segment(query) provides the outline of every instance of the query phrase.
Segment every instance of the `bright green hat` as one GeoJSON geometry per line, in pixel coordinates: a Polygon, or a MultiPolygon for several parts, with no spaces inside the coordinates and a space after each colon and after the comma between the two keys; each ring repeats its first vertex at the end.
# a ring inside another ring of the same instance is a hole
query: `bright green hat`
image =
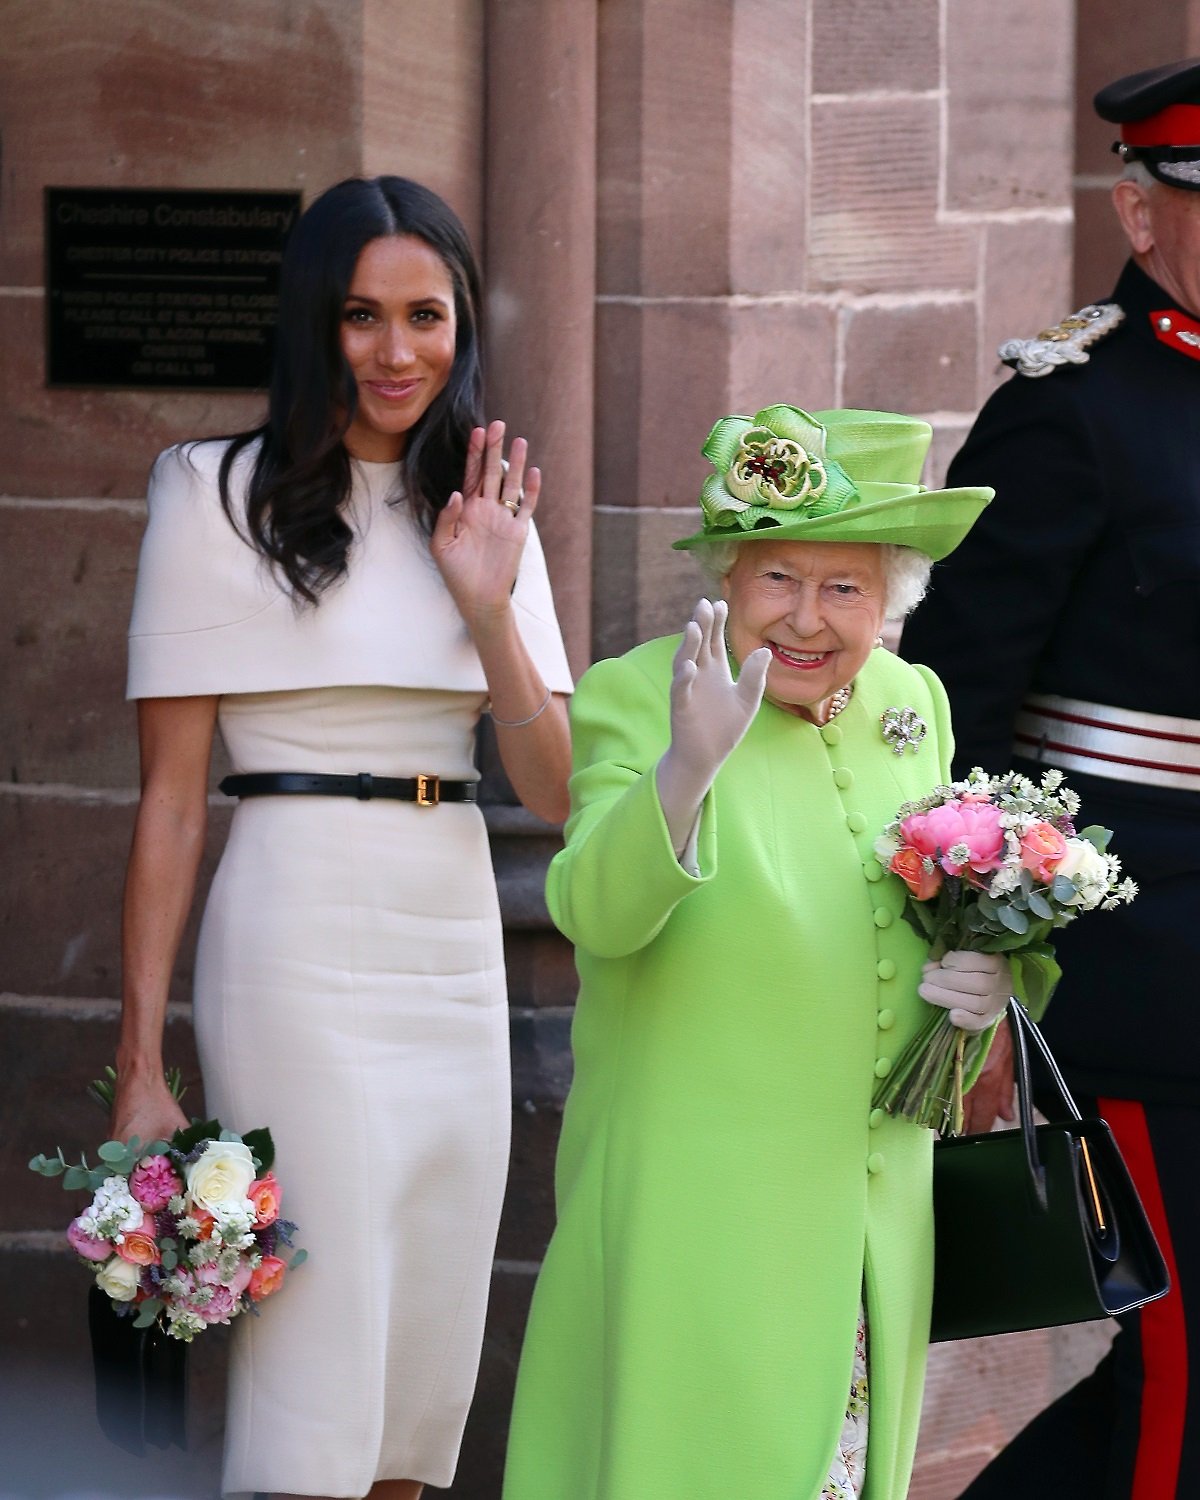
{"type": "Polygon", "coordinates": [[[988,487],[929,490],[918,483],[933,431],[927,423],[911,416],[877,411],[833,410],[809,414],[791,405],[775,405],[748,416],[729,416],[717,421],[701,450],[717,471],[706,479],[700,497],[704,529],[673,544],[680,550],[720,541],[787,540],[894,543],[915,548],[937,561],[953,551],[995,493],[988,487]]]}

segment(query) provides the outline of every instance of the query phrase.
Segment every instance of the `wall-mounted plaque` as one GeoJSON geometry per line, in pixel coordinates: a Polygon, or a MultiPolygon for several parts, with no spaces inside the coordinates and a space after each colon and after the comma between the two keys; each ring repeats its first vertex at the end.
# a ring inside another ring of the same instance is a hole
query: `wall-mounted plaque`
{"type": "Polygon", "coordinates": [[[300,212],[300,194],[292,192],[46,188],[47,382],[53,386],[258,389],[268,383],[278,299],[280,265],[285,241],[300,212]]]}

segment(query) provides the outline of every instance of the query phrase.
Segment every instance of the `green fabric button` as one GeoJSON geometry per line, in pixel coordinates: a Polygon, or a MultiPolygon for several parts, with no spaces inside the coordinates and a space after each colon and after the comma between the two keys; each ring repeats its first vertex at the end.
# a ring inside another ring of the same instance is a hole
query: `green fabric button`
{"type": "Polygon", "coordinates": [[[883,958],[878,961],[876,967],[877,977],[883,980],[889,980],[895,977],[896,971],[896,965],[894,961],[888,958],[883,958]]]}
{"type": "Polygon", "coordinates": [[[867,819],[862,813],[856,812],[847,813],[846,821],[847,827],[851,833],[857,835],[865,832],[867,825],[867,819]]]}
{"type": "Polygon", "coordinates": [[[886,929],[891,925],[894,919],[891,911],[882,907],[875,910],[873,914],[874,925],[879,929],[886,929]]]}
{"type": "Polygon", "coordinates": [[[886,1117],[886,1113],[882,1108],[876,1107],[871,1110],[868,1119],[868,1125],[870,1129],[876,1129],[881,1125],[886,1117]]]}
{"type": "Polygon", "coordinates": [[[863,868],[864,876],[868,882],[875,883],[882,879],[883,873],[883,868],[877,859],[871,859],[864,862],[863,868]]]}
{"type": "Polygon", "coordinates": [[[854,785],[854,773],[847,767],[838,767],[833,772],[833,779],[835,786],[845,791],[854,785]]]}
{"type": "Polygon", "coordinates": [[[878,1012],[877,1021],[877,1025],[880,1030],[889,1030],[895,1025],[895,1012],[890,1008],[883,1008],[878,1012]]]}
{"type": "Polygon", "coordinates": [[[866,1165],[868,1173],[872,1175],[877,1175],[883,1172],[885,1164],[883,1154],[876,1152],[869,1155],[867,1159],[866,1165]]]}
{"type": "Polygon", "coordinates": [[[822,727],[820,731],[821,737],[828,746],[835,746],[841,743],[843,736],[841,727],[833,722],[822,727]]]}
{"type": "Polygon", "coordinates": [[[880,1079],[887,1077],[892,1068],[892,1062],[890,1058],[881,1057],[876,1060],[874,1067],[875,1076],[880,1079]]]}

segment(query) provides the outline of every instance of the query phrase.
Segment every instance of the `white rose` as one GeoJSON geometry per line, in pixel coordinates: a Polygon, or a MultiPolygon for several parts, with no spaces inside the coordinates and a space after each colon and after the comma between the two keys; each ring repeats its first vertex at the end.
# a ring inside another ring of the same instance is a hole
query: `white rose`
{"type": "Polygon", "coordinates": [[[140,1268],[114,1255],[99,1268],[95,1277],[96,1283],[113,1301],[124,1302],[133,1301],[139,1288],[140,1278],[140,1268]]]}
{"type": "Polygon", "coordinates": [[[1095,905],[1107,887],[1109,873],[1106,858],[1086,839],[1070,838],[1067,842],[1067,850],[1055,870],[1055,875],[1069,878],[1076,886],[1076,895],[1066,901],[1063,905],[1087,907],[1095,905]]]}
{"type": "Polygon", "coordinates": [[[249,1188],[255,1177],[255,1168],[250,1148],[241,1142],[214,1141],[209,1144],[200,1158],[186,1168],[186,1181],[191,1201],[212,1214],[217,1204],[246,1199],[249,1188]]]}

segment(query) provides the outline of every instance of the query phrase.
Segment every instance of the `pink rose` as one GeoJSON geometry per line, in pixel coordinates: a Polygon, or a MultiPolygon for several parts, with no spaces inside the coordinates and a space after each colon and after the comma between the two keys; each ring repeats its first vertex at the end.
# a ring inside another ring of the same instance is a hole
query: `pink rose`
{"type": "Polygon", "coordinates": [[[1021,837],[1021,865],[1031,871],[1040,882],[1047,884],[1051,882],[1067,851],[1067,838],[1052,825],[1046,822],[1038,822],[1030,827],[1021,837]]]}
{"type": "Polygon", "coordinates": [[[136,1166],[129,1179],[129,1190],[134,1199],[145,1209],[154,1214],[166,1208],[171,1197],[183,1193],[183,1184],[168,1158],[162,1154],[145,1158],[136,1166]]]}
{"type": "Polygon", "coordinates": [[[254,1301],[259,1301],[276,1292],[282,1284],[287,1267],[283,1260],[274,1256],[264,1256],[261,1265],[252,1273],[249,1284],[249,1294],[254,1301]]]}
{"type": "Polygon", "coordinates": [[[204,1285],[223,1285],[228,1287],[236,1297],[240,1297],[250,1283],[252,1271],[247,1259],[240,1256],[237,1269],[229,1279],[223,1282],[215,1264],[210,1264],[197,1269],[194,1274],[197,1282],[204,1285]]]}
{"type": "Polygon", "coordinates": [[[1003,862],[1004,838],[1000,812],[994,805],[984,802],[964,802],[956,800],[921,814],[912,815],[900,824],[900,834],[904,841],[926,857],[937,860],[947,874],[959,876],[968,871],[978,875],[997,870],[1003,862]],[[967,855],[963,858],[952,857],[951,850],[967,855]]]}
{"type": "Polygon", "coordinates": [[[68,1226],[66,1233],[69,1243],[78,1254],[89,1260],[96,1261],[106,1260],[112,1255],[114,1246],[107,1241],[91,1234],[82,1228],[78,1218],[68,1226]]]}
{"type": "Polygon", "coordinates": [[[257,1228],[263,1228],[275,1222],[279,1215],[281,1207],[281,1189],[273,1173],[269,1172],[252,1183],[246,1195],[255,1208],[255,1223],[257,1228]]]}
{"type": "Polygon", "coordinates": [[[935,862],[915,848],[906,847],[899,850],[893,857],[888,868],[901,877],[916,900],[925,901],[934,896],[942,884],[942,873],[935,862]]]}
{"type": "Polygon", "coordinates": [[[195,1312],[209,1324],[218,1323],[227,1324],[236,1310],[236,1297],[228,1287],[218,1284],[211,1287],[211,1297],[201,1306],[195,1306],[195,1312]]]}

